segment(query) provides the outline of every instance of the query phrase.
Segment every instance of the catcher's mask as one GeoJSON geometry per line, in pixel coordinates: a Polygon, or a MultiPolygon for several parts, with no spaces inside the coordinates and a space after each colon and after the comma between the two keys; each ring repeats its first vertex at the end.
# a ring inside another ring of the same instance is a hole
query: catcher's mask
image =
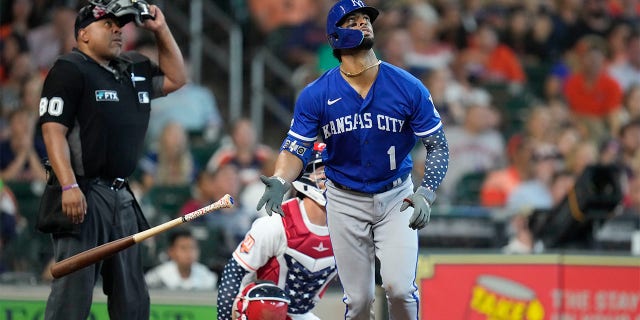
{"type": "Polygon", "coordinates": [[[287,319],[287,312],[290,301],[283,289],[280,288],[271,282],[256,281],[251,283],[245,287],[236,299],[236,310],[238,314],[237,320],[283,320],[287,319]]]}
{"type": "Polygon", "coordinates": [[[324,184],[326,177],[324,174],[324,170],[317,170],[324,167],[322,154],[326,147],[326,143],[321,143],[315,142],[311,158],[301,176],[295,181],[292,184],[296,191],[310,198],[320,205],[325,207],[326,201],[323,193],[325,188],[324,184]]]}
{"type": "Polygon", "coordinates": [[[114,18],[121,27],[134,20],[137,25],[141,25],[145,19],[152,19],[156,18],[150,14],[149,5],[145,0],[89,0],[89,4],[81,8],[78,13],[75,23],[75,34],[77,38],[79,30],[96,21],[107,18],[114,18]]]}

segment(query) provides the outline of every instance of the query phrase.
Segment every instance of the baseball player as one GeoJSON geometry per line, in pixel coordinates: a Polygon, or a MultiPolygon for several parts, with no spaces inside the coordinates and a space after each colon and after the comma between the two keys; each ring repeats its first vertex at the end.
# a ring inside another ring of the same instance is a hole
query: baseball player
{"type": "Polygon", "coordinates": [[[449,156],[448,147],[440,118],[429,92],[419,80],[400,68],[378,60],[373,49],[374,37],[372,23],[378,17],[379,11],[358,0],[340,0],[330,10],[327,17],[327,35],[335,57],[340,61],[340,65],[328,71],[302,90],[295,106],[293,121],[280,149],[273,177],[260,177],[266,187],[257,207],[258,211],[264,206],[268,214],[275,213],[284,214],[280,204],[283,196],[312,155],[311,148],[318,134],[327,145],[327,153],[323,156],[326,175],[327,221],[346,306],[345,319],[373,319],[373,308],[375,281],[375,256],[380,259],[380,274],[388,301],[390,319],[417,319],[419,301],[415,281],[418,252],[418,231],[428,223],[431,207],[436,197],[435,192],[446,174],[449,156]],[[425,172],[420,185],[415,190],[410,175],[413,163],[409,153],[419,139],[426,149],[425,172]]]}
{"type": "Polygon", "coordinates": [[[319,319],[310,312],[322,296],[328,284],[336,275],[335,263],[326,224],[325,199],[323,195],[325,175],[321,154],[325,144],[316,144],[312,156],[303,175],[293,184],[298,196],[283,203],[282,208],[286,213],[285,217],[275,216],[267,216],[257,219],[243,241],[234,252],[233,256],[225,267],[221,278],[218,296],[218,320],[237,319],[231,317],[233,301],[240,289],[256,279],[272,281],[284,290],[291,301],[288,308],[289,319],[298,320],[308,320],[319,319]]]}
{"type": "MultiPolygon", "coordinates": [[[[59,261],[102,244],[134,234],[148,228],[148,224],[127,183],[128,176],[132,174],[143,149],[143,144],[150,114],[150,100],[177,90],[186,82],[186,71],[181,53],[160,9],[141,0],[136,2],[116,0],[108,1],[91,0],[89,4],[81,8],[75,22],[75,35],[78,45],[72,52],[61,56],[50,70],[44,83],[39,108],[41,128],[52,170],[40,208],[49,210],[51,223],[47,224],[40,220],[39,228],[52,233],[55,260],[59,261]],[[133,20],[154,35],[160,54],[158,66],[137,52],[123,52],[122,26],[133,20]]],[[[53,281],[45,312],[45,319],[85,320],[89,315],[94,287],[101,275],[103,291],[108,297],[108,311],[111,319],[149,319],[150,309],[148,290],[145,283],[139,246],[134,246],[103,261],[53,281]]]]}

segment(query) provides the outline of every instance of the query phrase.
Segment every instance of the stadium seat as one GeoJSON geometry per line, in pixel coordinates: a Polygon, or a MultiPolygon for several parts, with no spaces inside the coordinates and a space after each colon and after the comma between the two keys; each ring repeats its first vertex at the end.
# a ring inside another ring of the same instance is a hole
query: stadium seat
{"type": "Polygon", "coordinates": [[[476,205],[480,204],[480,194],[481,188],[487,173],[486,171],[479,171],[475,172],[468,173],[461,177],[459,181],[456,184],[454,196],[453,201],[456,205],[476,205]]]}
{"type": "Polygon", "coordinates": [[[155,186],[151,188],[145,196],[148,197],[149,201],[158,212],[159,215],[166,215],[170,217],[175,217],[179,214],[179,210],[187,200],[191,199],[191,185],[181,185],[177,186],[155,186]]]}

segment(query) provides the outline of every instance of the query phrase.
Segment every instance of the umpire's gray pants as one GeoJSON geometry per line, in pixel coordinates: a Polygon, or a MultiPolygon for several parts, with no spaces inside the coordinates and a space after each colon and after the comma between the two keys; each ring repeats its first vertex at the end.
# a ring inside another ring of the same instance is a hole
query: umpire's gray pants
{"type": "MultiPolygon", "coordinates": [[[[45,320],[86,320],[89,316],[93,292],[98,276],[102,274],[103,290],[108,297],[108,311],[111,319],[140,320],[148,320],[150,300],[143,273],[141,257],[138,244],[122,251],[107,259],[60,278],[53,280],[52,287],[46,306],[45,320]]],[[[91,183],[89,191],[85,194],[88,206],[87,213],[78,233],[70,234],[53,234],[54,260],[59,261],[76,254],[103,244],[141,231],[142,214],[131,193],[125,188],[115,191],[106,186],[91,183]]]]}
{"type": "Polygon", "coordinates": [[[344,291],[343,301],[346,305],[345,319],[369,320],[373,318],[373,304],[375,296],[375,255],[380,259],[380,273],[388,301],[389,318],[393,320],[418,319],[418,310],[419,300],[415,278],[418,255],[418,240],[417,231],[409,228],[409,220],[413,212],[411,207],[401,213],[399,210],[403,199],[413,193],[413,185],[410,177],[399,186],[386,192],[368,196],[338,189],[328,180],[327,185],[327,220],[339,278],[344,291]]]}

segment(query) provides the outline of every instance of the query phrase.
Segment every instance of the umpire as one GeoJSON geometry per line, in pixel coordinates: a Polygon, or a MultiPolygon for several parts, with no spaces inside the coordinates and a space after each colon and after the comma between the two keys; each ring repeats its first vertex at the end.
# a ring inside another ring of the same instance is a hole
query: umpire
{"type": "MultiPolygon", "coordinates": [[[[95,0],[80,9],[75,22],[76,49],[58,59],[46,77],[39,106],[40,122],[51,167],[49,182],[42,199],[38,225],[40,230],[52,234],[55,261],[59,261],[83,251],[143,230],[149,227],[127,183],[127,177],[133,172],[142,150],[150,113],[150,99],[165,95],[180,88],[186,81],[186,72],[181,53],[160,9],[141,0],[132,2],[130,7],[112,4],[119,1],[95,0]],[[154,33],[159,53],[159,65],[152,63],[146,56],[133,52],[123,53],[122,26],[134,20],[139,27],[154,33]]],[[[87,319],[92,302],[92,293],[98,277],[102,276],[103,291],[108,297],[108,311],[111,319],[149,319],[149,295],[144,279],[139,246],[136,245],[94,265],[53,281],[45,312],[45,319],[87,319]]]]}

